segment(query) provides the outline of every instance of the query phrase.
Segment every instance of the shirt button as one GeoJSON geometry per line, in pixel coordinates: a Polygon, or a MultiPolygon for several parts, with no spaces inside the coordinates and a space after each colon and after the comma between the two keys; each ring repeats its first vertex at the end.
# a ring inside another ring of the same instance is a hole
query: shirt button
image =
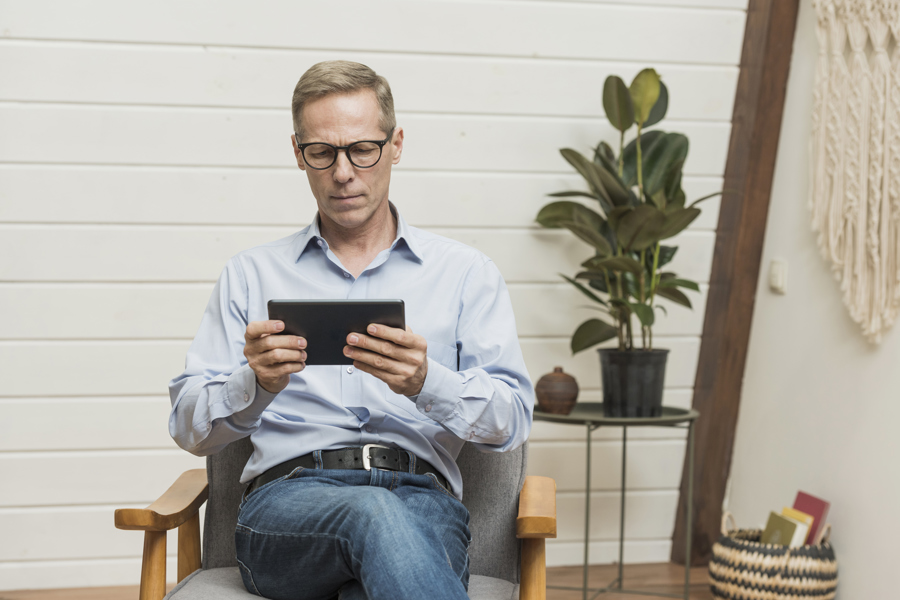
{"type": "Polygon", "coordinates": [[[350,276],[350,274],[346,272],[344,272],[344,274],[345,278],[349,278],[350,276]]]}
{"type": "Polygon", "coordinates": [[[323,242],[322,240],[318,240],[317,243],[319,247],[322,247],[323,246],[323,242]]]}
{"type": "Polygon", "coordinates": [[[365,428],[367,432],[371,433],[373,430],[373,428],[369,425],[368,424],[365,428]]]}
{"type": "Polygon", "coordinates": [[[346,370],[348,374],[352,374],[354,370],[354,367],[352,366],[348,366],[346,370]]]}
{"type": "Polygon", "coordinates": [[[244,394],[243,398],[245,402],[249,402],[250,398],[249,393],[244,393],[244,394]]]}
{"type": "Polygon", "coordinates": [[[432,408],[432,404],[428,404],[427,406],[426,404],[425,410],[426,412],[430,412],[432,408]]]}
{"type": "Polygon", "coordinates": [[[207,422],[206,425],[206,429],[207,431],[211,430],[212,427],[211,422],[207,422]]]}

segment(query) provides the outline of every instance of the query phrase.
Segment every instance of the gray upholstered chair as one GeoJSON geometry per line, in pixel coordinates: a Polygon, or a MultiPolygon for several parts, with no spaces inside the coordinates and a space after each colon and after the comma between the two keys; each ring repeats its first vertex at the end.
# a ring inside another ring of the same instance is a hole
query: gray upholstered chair
{"type": "MultiPolygon", "coordinates": [[[[185,472],[162,497],[145,509],[118,509],[115,515],[116,528],[145,531],[140,600],[206,600],[250,600],[257,597],[246,591],[241,580],[235,556],[234,533],[243,485],[239,483],[239,476],[252,451],[249,439],[244,439],[207,458],[207,468],[185,472]],[[166,531],[178,527],[178,585],[165,596],[166,531]],[[207,499],[202,560],[200,551],[199,508],[207,499]]],[[[469,597],[475,599],[544,599],[546,593],[545,564],[545,538],[556,536],[555,482],[550,478],[526,476],[527,446],[508,453],[481,453],[466,443],[458,459],[464,482],[464,502],[471,515],[470,578],[469,597]]]]}

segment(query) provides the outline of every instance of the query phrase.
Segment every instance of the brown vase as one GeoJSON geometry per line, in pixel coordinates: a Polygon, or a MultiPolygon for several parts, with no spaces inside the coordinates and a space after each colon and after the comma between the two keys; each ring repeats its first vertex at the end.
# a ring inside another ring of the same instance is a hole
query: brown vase
{"type": "Polygon", "coordinates": [[[553,372],[546,374],[540,378],[535,387],[539,409],[547,413],[568,415],[575,406],[579,389],[575,378],[568,374],[564,373],[562,367],[555,367],[553,372]]]}

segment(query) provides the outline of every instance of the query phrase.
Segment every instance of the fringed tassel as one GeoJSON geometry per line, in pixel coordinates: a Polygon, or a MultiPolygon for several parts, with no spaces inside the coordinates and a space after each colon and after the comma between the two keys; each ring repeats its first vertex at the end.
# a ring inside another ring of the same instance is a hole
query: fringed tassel
{"type": "Polygon", "coordinates": [[[812,120],[809,205],[819,247],[838,279],[844,302],[853,320],[860,324],[863,334],[874,343],[880,343],[884,330],[893,325],[900,310],[900,0],[812,0],[818,15],[817,34],[819,45],[812,120]]]}

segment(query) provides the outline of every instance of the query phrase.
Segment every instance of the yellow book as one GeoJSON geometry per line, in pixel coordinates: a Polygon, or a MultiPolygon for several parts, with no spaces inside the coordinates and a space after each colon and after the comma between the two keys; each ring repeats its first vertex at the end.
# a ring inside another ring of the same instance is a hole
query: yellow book
{"type": "Polygon", "coordinates": [[[797,509],[788,507],[784,507],[781,514],[787,517],[801,522],[807,525],[810,531],[814,521],[814,517],[797,509]]]}

